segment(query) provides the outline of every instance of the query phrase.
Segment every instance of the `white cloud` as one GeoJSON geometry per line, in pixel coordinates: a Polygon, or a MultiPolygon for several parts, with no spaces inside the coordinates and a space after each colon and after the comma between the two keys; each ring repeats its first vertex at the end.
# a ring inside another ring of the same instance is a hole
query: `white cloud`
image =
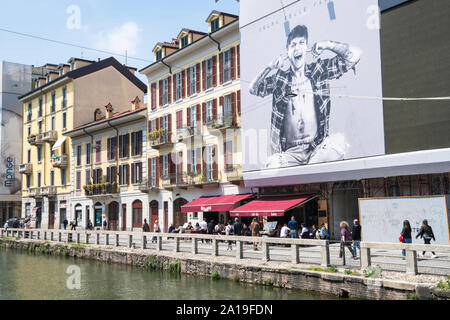
{"type": "Polygon", "coordinates": [[[135,55],[137,52],[137,48],[141,40],[140,35],[142,30],[138,26],[135,22],[128,22],[119,27],[112,30],[106,33],[101,31],[95,38],[94,45],[97,49],[108,51],[119,54],[125,54],[125,51],[127,51],[128,55],[135,55]]]}

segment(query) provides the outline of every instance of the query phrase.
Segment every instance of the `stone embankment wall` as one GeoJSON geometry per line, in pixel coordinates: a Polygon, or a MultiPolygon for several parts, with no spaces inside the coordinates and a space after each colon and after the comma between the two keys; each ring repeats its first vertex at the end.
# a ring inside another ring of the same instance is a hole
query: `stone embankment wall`
{"type": "Polygon", "coordinates": [[[225,262],[218,259],[195,259],[177,256],[172,253],[166,253],[147,250],[145,253],[141,250],[120,249],[111,247],[102,247],[90,245],[84,245],[52,243],[49,241],[0,239],[0,248],[7,248],[43,254],[56,255],[101,261],[108,263],[117,263],[157,270],[166,270],[191,275],[209,277],[214,274],[221,278],[241,282],[270,286],[311,291],[338,295],[336,296],[367,299],[390,300],[422,299],[435,300],[450,299],[450,290],[439,289],[435,286],[383,279],[375,279],[336,273],[331,273],[297,269],[276,268],[268,266],[253,266],[242,263],[225,262]]]}

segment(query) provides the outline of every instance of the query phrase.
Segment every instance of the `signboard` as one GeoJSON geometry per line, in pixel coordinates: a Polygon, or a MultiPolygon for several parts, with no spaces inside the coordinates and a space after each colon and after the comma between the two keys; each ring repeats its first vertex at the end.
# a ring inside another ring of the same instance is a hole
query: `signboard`
{"type": "Polygon", "coordinates": [[[437,196],[435,197],[413,197],[389,198],[359,199],[360,218],[362,229],[362,240],[373,242],[390,242],[399,243],[398,239],[403,228],[403,220],[409,220],[412,230],[413,243],[419,243],[423,244],[423,239],[414,239],[419,231],[424,219],[426,219],[431,226],[437,242],[432,241],[433,244],[449,245],[449,224],[446,203],[446,196],[437,196]]]}
{"type": "Polygon", "coordinates": [[[266,171],[264,177],[272,175],[276,177],[283,168],[305,166],[313,164],[380,155],[385,153],[384,140],[383,101],[372,98],[382,96],[378,0],[345,0],[321,1],[313,0],[295,1],[291,0],[275,1],[241,0],[242,115],[243,163],[243,172],[266,171]]]}

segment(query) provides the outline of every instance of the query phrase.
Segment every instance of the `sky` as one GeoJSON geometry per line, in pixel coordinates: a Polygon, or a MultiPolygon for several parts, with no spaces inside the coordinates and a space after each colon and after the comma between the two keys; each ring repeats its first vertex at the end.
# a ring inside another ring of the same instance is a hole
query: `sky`
{"type": "MultiPolygon", "coordinates": [[[[102,0],[43,0],[39,1],[21,0],[2,1],[0,13],[0,28],[70,43],[125,55],[125,50],[129,54],[128,65],[141,69],[153,62],[152,50],[157,42],[170,41],[178,35],[182,28],[187,28],[207,32],[209,27],[205,20],[213,10],[239,15],[239,3],[235,0],[221,0],[217,3],[213,0],[134,0],[124,1],[102,0]],[[135,60],[131,57],[139,58],[147,61],[135,60]]],[[[81,57],[88,59],[106,58],[112,55],[93,51],[67,46],[0,31],[0,60],[38,66],[47,63],[66,63],[70,57],[81,57]]],[[[121,63],[125,63],[125,57],[115,56],[121,63]]],[[[146,78],[139,76],[144,82],[146,78]]]]}

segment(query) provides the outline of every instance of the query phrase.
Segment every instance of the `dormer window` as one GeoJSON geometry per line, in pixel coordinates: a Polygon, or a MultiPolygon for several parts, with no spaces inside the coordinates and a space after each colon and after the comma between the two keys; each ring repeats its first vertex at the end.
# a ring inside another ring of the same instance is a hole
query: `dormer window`
{"type": "Polygon", "coordinates": [[[216,18],[211,21],[211,32],[214,32],[218,30],[219,28],[219,21],[220,21],[219,17],[216,18]]]}
{"type": "Polygon", "coordinates": [[[181,40],[181,46],[182,48],[186,47],[189,43],[189,37],[190,36],[186,35],[182,37],[181,40]]]}
{"type": "Polygon", "coordinates": [[[71,63],[71,71],[75,70],[76,66],[76,64],[75,63],[71,63]]]}
{"type": "Polygon", "coordinates": [[[157,51],[156,54],[156,60],[158,61],[162,59],[162,49],[161,49],[157,51]]]}

